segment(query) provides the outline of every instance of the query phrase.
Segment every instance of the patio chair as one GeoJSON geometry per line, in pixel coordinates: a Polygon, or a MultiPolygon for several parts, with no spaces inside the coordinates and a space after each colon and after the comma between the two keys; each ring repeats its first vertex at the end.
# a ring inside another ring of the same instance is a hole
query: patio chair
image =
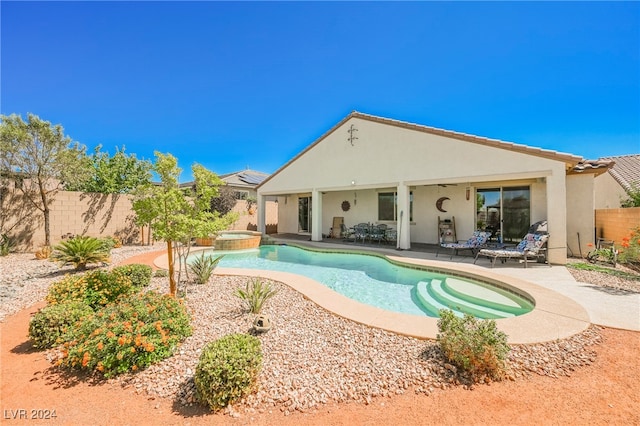
{"type": "Polygon", "coordinates": [[[380,242],[385,241],[387,225],[385,224],[381,224],[376,226],[372,226],[370,229],[370,233],[369,237],[372,242],[375,240],[376,241],[380,244],[380,242]]]}
{"type": "Polygon", "coordinates": [[[440,244],[436,253],[436,257],[438,257],[439,252],[442,248],[451,250],[450,261],[453,257],[455,253],[456,256],[460,250],[470,250],[473,256],[481,249],[486,247],[488,241],[491,236],[491,232],[485,231],[474,231],[472,237],[465,241],[460,241],[453,243],[442,243],[440,244]]]}
{"type": "Polygon", "coordinates": [[[491,267],[493,268],[498,257],[503,261],[510,259],[522,259],[524,262],[524,266],[526,269],[528,260],[538,260],[543,256],[545,263],[549,263],[546,257],[546,246],[549,236],[547,232],[536,232],[534,233],[528,233],[518,245],[514,248],[490,249],[481,249],[476,255],[474,261],[474,265],[479,257],[483,256],[491,259],[491,267]]]}
{"type": "Polygon", "coordinates": [[[340,237],[345,241],[347,241],[353,239],[355,243],[355,232],[353,228],[349,228],[343,223],[341,224],[340,225],[340,237]]]}
{"type": "Polygon", "coordinates": [[[355,226],[354,227],[354,232],[355,242],[358,242],[358,240],[362,240],[363,244],[369,237],[369,228],[370,228],[369,224],[365,223],[360,223],[355,226]]]}

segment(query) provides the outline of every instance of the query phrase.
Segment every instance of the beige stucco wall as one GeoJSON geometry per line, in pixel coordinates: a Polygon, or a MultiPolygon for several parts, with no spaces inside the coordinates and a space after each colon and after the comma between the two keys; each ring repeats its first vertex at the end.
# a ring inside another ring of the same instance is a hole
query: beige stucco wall
{"type": "Polygon", "coordinates": [[[623,187],[612,177],[610,173],[603,173],[595,178],[594,186],[595,198],[595,209],[611,209],[620,208],[621,203],[621,199],[625,199],[629,197],[623,187]]]}
{"type": "Polygon", "coordinates": [[[385,189],[393,190],[405,185],[414,193],[413,221],[410,227],[411,241],[431,243],[437,242],[437,216],[445,217],[456,216],[457,234],[459,239],[467,239],[475,228],[475,187],[496,185],[506,186],[526,184],[532,188],[532,222],[542,219],[549,219],[550,243],[550,257],[553,263],[564,263],[566,259],[566,179],[564,162],[526,154],[514,150],[497,148],[353,117],[260,186],[259,192],[262,196],[288,194],[288,204],[279,206],[279,232],[297,232],[297,193],[322,193],[322,233],[329,234],[333,216],[343,216],[347,225],[363,222],[377,222],[377,191],[385,189]],[[447,214],[436,210],[435,201],[444,196],[451,198],[444,203],[447,214]],[[352,123],[358,130],[354,144],[349,143],[347,130],[352,123]],[[352,204],[350,212],[342,212],[340,204],[346,199],[352,204]],[[470,199],[466,201],[465,192],[467,185],[472,189],[470,199]]]}
{"type": "Polygon", "coordinates": [[[593,206],[594,200],[594,186],[595,180],[592,174],[584,175],[571,175],[567,177],[567,243],[571,253],[576,257],[580,257],[581,253],[585,256],[591,248],[587,245],[594,243],[594,235],[595,219],[593,206]]]}

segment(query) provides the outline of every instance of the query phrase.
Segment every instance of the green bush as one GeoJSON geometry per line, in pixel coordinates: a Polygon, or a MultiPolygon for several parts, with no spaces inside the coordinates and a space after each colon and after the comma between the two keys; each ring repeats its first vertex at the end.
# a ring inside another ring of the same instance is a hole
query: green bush
{"type": "Polygon", "coordinates": [[[0,235],[0,256],[6,256],[10,253],[14,246],[13,240],[6,234],[4,233],[0,235]]]}
{"type": "Polygon", "coordinates": [[[208,255],[207,257],[203,251],[200,256],[194,258],[194,259],[190,265],[190,268],[194,274],[196,278],[196,282],[199,284],[203,284],[207,283],[213,272],[215,268],[223,256],[215,257],[208,255]]]}
{"type": "Polygon", "coordinates": [[[102,372],[107,377],[126,372],[140,369],[171,356],[179,343],[186,337],[191,335],[191,328],[189,324],[189,317],[185,308],[179,300],[168,295],[161,295],[155,292],[149,292],[144,294],[138,294],[123,298],[80,321],[68,335],[64,346],[63,357],[58,363],[66,367],[102,372]]]}
{"type": "Polygon", "coordinates": [[[640,268],[640,227],[636,227],[630,231],[629,235],[623,238],[621,244],[622,248],[619,256],[618,261],[634,269],[639,270],[640,268]]]}
{"type": "Polygon", "coordinates": [[[231,334],[209,343],[203,349],[196,370],[194,378],[198,397],[202,403],[206,404],[214,411],[221,409],[248,394],[256,383],[262,362],[261,341],[255,337],[245,334],[231,334]]]}
{"type": "Polygon", "coordinates": [[[151,280],[153,270],[149,265],[141,264],[130,264],[116,267],[111,270],[111,273],[122,274],[128,277],[132,282],[133,287],[138,290],[139,290],[149,285],[151,280]]]}
{"type": "Polygon", "coordinates": [[[266,283],[257,278],[253,278],[247,282],[245,289],[237,289],[235,295],[243,300],[244,300],[246,306],[250,313],[259,314],[265,302],[276,294],[277,290],[272,288],[270,283],[266,283]]]}
{"type": "Polygon", "coordinates": [[[449,310],[440,310],[439,315],[437,340],[447,361],[452,363],[467,373],[473,381],[477,381],[485,375],[498,380],[503,378],[506,366],[505,361],[510,349],[507,343],[507,335],[497,329],[495,320],[479,320],[466,313],[463,318],[457,317],[449,310]]]}
{"type": "Polygon", "coordinates": [[[67,241],[63,241],[54,247],[51,255],[51,259],[58,262],[63,265],[69,264],[73,264],[76,270],[84,270],[88,264],[105,262],[109,261],[111,245],[104,241],[93,237],[77,236],[67,241]]]}
{"type": "Polygon", "coordinates": [[[31,319],[29,325],[29,337],[33,342],[33,346],[40,349],[46,349],[51,348],[62,342],[61,339],[69,327],[74,326],[78,321],[94,312],[89,306],[84,303],[75,301],[52,305],[40,309],[31,319]]]}
{"type": "Polygon", "coordinates": [[[46,298],[47,302],[51,304],[59,304],[68,301],[81,301],[95,309],[108,304],[114,301],[121,296],[133,293],[135,289],[130,278],[122,273],[111,273],[101,270],[90,271],[80,276],[67,276],[62,280],[55,283],[50,287],[49,292],[46,298]]]}
{"type": "Polygon", "coordinates": [[[60,304],[73,301],[80,302],[84,301],[86,292],[87,283],[83,275],[66,275],[62,280],[54,282],[50,287],[45,300],[50,304],[60,304]]]}
{"type": "Polygon", "coordinates": [[[158,269],[154,272],[153,276],[156,277],[168,277],[168,270],[164,269],[158,269]]]}

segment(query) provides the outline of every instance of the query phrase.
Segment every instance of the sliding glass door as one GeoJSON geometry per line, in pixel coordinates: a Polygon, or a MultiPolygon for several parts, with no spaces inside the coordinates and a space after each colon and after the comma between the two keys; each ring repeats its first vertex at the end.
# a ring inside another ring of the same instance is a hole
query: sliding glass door
{"type": "Polygon", "coordinates": [[[311,232],[311,197],[300,197],[298,200],[298,232],[302,232],[304,233],[311,232]]]}
{"type": "Polygon", "coordinates": [[[477,229],[486,229],[493,233],[492,239],[510,243],[519,242],[526,233],[530,225],[531,216],[530,195],[530,188],[526,186],[512,187],[486,188],[478,189],[476,193],[477,211],[476,215],[477,229]]]}

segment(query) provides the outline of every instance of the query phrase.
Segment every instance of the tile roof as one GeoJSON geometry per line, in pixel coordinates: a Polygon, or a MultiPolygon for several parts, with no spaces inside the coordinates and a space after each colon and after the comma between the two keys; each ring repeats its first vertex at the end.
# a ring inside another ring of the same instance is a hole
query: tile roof
{"type": "Polygon", "coordinates": [[[612,176],[624,189],[628,191],[632,189],[632,185],[640,185],[640,154],[632,154],[628,155],[604,157],[599,160],[606,160],[613,161],[614,163],[613,167],[609,169],[609,172],[612,176]]]}

